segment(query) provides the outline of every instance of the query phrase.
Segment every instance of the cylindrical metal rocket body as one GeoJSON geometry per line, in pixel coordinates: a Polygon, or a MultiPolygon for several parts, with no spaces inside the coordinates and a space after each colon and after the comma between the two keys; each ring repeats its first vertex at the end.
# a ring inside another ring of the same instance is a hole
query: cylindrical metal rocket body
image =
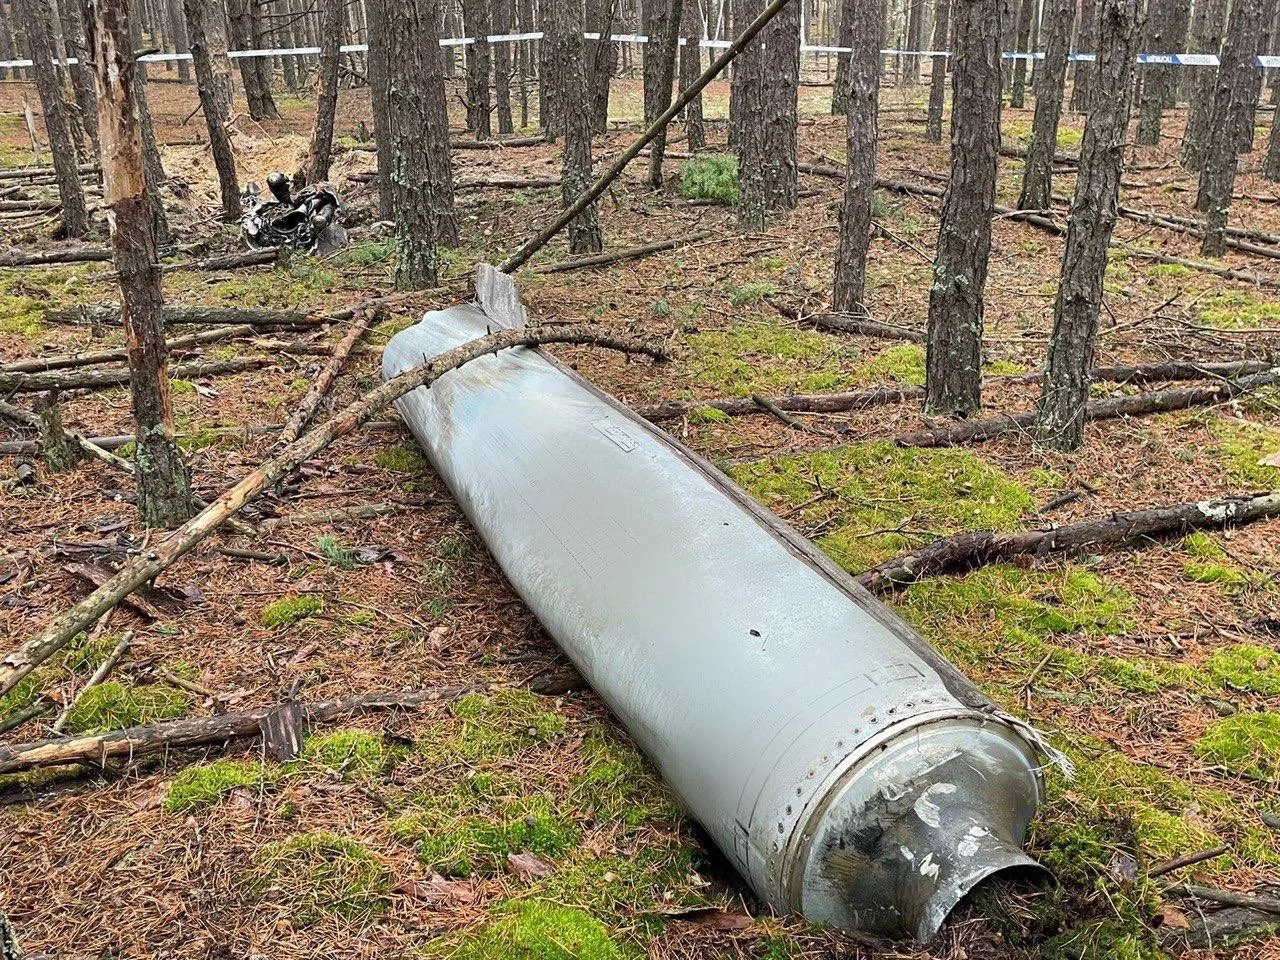
{"type": "MultiPolygon", "coordinates": [[[[962,894],[994,871],[1031,863],[1018,850],[1042,787],[1029,744],[994,713],[975,688],[884,607],[710,465],[539,351],[521,348],[478,359],[397,401],[400,413],[521,597],[658,768],[664,778],[759,894],[777,909],[842,926],[928,938],[962,894]]],[[[496,327],[518,325],[518,299],[438,311],[393,338],[384,353],[384,375],[389,377],[496,327]]]]}

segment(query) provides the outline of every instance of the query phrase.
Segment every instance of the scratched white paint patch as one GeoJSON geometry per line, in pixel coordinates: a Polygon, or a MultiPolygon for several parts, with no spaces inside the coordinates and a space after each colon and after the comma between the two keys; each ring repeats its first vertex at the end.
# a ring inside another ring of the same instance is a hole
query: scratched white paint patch
{"type": "Polygon", "coordinates": [[[935,829],[941,826],[942,811],[933,798],[940,796],[954,794],[957,788],[953,783],[940,783],[932,785],[925,790],[916,801],[914,805],[915,812],[922,822],[935,829]]]}
{"type": "Polygon", "coordinates": [[[989,829],[979,825],[972,825],[957,845],[957,853],[960,857],[971,858],[979,851],[981,845],[980,841],[982,837],[989,835],[989,829]]]}
{"type": "Polygon", "coordinates": [[[921,863],[919,869],[920,875],[935,878],[939,875],[939,865],[933,861],[933,853],[929,853],[921,863]]]}
{"type": "Polygon", "coordinates": [[[900,845],[900,853],[906,860],[910,862],[915,860],[915,855],[909,848],[904,845],[900,845]]]}

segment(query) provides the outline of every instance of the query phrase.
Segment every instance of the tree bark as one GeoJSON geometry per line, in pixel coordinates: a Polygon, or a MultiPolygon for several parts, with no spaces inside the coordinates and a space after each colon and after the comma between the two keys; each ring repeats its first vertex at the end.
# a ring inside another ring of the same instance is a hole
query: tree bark
{"type": "Polygon", "coordinates": [[[63,0],[59,7],[65,41],[70,51],[82,60],[77,66],[68,68],[80,119],[92,153],[96,156],[98,138],[96,105],[93,90],[93,81],[87,65],[83,62],[85,47],[85,34],[82,8],[73,0],[63,0]]]}
{"type": "MultiPolygon", "coordinates": [[[[831,114],[836,115],[846,115],[848,109],[851,57],[851,53],[838,53],[832,95],[831,114]]],[[[837,47],[853,48],[856,0],[841,0],[840,19],[837,37],[837,47]]],[[[886,24],[881,29],[882,37],[887,26],[887,17],[886,24]]]]}
{"type": "MultiPolygon", "coordinates": [[[[238,59],[238,63],[250,118],[257,121],[281,118],[271,93],[269,69],[262,66],[266,58],[247,57],[238,59]]],[[[228,0],[232,42],[242,49],[257,49],[253,14],[259,0],[228,0]]]]}
{"type": "MultiPolygon", "coordinates": [[[[1014,35],[1014,52],[1022,53],[1029,52],[1032,24],[1039,0],[1021,0],[1018,10],[1014,35]]],[[[1013,61],[1010,101],[1010,107],[1021,110],[1025,104],[1025,91],[1029,61],[1025,59],[1020,58],[1013,61]]]]}
{"type": "Polygon", "coordinates": [[[308,183],[317,183],[329,180],[338,92],[338,76],[340,47],[344,39],[345,11],[345,0],[324,0],[321,30],[321,51],[318,82],[317,108],[312,140],[305,168],[305,178],[308,183]]]}
{"type": "MultiPolygon", "coordinates": [[[[907,7],[907,28],[906,41],[907,49],[914,51],[922,50],[924,6],[923,0],[909,0],[907,7]]],[[[914,86],[920,84],[920,58],[915,56],[906,57],[904,79],[905,83],[914,86]]]]}
{"type": "MultiPolygon", "coordinates": [[[[1189,171],[1202,171],[1210,143],[1218,75],[1221,68],[1195,67],[1186,125],[1181,146],[1181,163],[1189,171]]],[[[1191,44],[1192,52],[1217,55],[1221,53],[1227,6],[1227,0],[1199,0],[1196,5],[1195,19],[1191,44]]]]}
{"type": "Polygon", "coordinates": [[[1214,98],[1212,132],[1200,180],[1196,206],[1205,215],[1205,230],[1201,252],[1204,257],[1221,257],[1226,249],[1225,232],[1238,165],[1238,151],[1241,130],[1246,123],[1252,126],[1257,93],[1255,86],[1255,58],[1258,48],[1258,34],[1256,29],[1263,12],[1263,0],[1237,0],[1233,3],[1223,48],[1214,98]]]}
{"type": "MultiPolygon", "coordinates": [[[[561,189],[564,206],[568,208],[592,184],[591,135],[591,109],[587,98],[583,69],[585,54],[581,6],[578,0],[548,0],[547,40],[549,44],[550,63],[558,78],[558,88],[562,99],[556,111],[563,120],[565,139],[562,157],[561,189]]],[[[568,223],[570,254],[598,253],[604,248],[596,204],[590,203],[568,223]]],[[[668,75],[668,97],[670,90],[670,79],[668,75]]]]}
{"type": "MultiPolygon", "coordinates": [[[[703,38],[702,25],[697,0],[687,0],[682,4],[681,25],[681,35],[685,41],[679,52],[679,93],[683,93],[696,82],[702,71],[700,42],[703,38]]],[[[706,137],[702,98],[700,94],[691,100],[685,110],[686,140],[690,152],[696,152],[706,147],[706,137]]]]}
{"type": "Polygon", "coordinates": [[[608,128],[608,110],[611,80],[617,65],[617,46],[608,38],[613,34],[621,0],[588,0],[586,30],[600,34],[600,40],[589,43],[586,67],[586,84],[590,113],[591,129],[594,134],[605,134],[608,128]]]}
{"type": "MultiPolygon", "coordinates": [[[[511,58],[512,44],[504,42],[493,46],[494,93],[499,135],[510,134],[514,131],[510,90],[511,58]]],[[[515,23],[514,0],[494,0],[492,22],[495,33],[501,35],[513,33],[515,23]]]]}
{"type": "Polygon", "coordinates": [[[110,211],[111,238],[122,297],[122,317],[128,349],[132,411],[136,435],[135,459],[139,515],[147,526],[171,526],[185,521],[194,511],[189,476],[174,438],[168,388],[160,280],[152,218],[147,204],[141,124],[137,114],[136,74],[127,0],[90,0],[91,18],[87,24],[89,49],[94,65],[102,153],[105,203],[110,211]]]}
{"type": "Polygon", "coordinates": [[[384,0],[382,29],[388,56],[391,173],[399,254],[396,275],[396,288],[404,290],[434,285],[438,275],[438,245],[455,246],[459,237],[454,209],[447,115],[435,5],[422,0],[407,2],[384,0]]]}
{"type": "MultiPolygon", "coordinates": [[[[173,31],[173,39],[175,52],[183,52],[189,50],[190,39],[183,8],[182,0],[167,0],[167,11],[173,31]]],[[[178,77],[180,82],[186,84],[191,82],[192,78],[191,64],[184,60],[178,60],[177,65],[178,77]]]]}
{"type": "Polygon", "coordinates": [[[956,0],[954,26],[956,61],[953,75],[952,162],[949,185],[943,205],[929,304],[926,367],[926,410],[940,414],[968,417],[981,406],[981,344],[983,328],[983,299],[991,241],[991,225],[1000,141],[1000,29],[1003,0],[956,0]]]}
{"type": "Polygon", "coordinates": [[[847,115],[847,158],[845,192],[840,214],[840,227],[834,271],[833,306],[836,311],[851,314],[866,313],[866,261],[872,233],[872,210],[875,187],[878,100],[884,25],[886,21],[885,0],[856,0],[849,10],[854,21],[853,50],[850,56],[849,97],[847,115]]]}
{"type": "Polygon", "coordinates": [[[394,217],[394,189],[391,175],[394,165],[391,131],[392,123],[390,108],[390,67],[387,61],[387,46],[383,31],[386,19],[385,4],[392,0],[366,0],[368,7],[369,44],[370,50],[368,79],[369,79],[377,156],[377,177],[379,218],[391,221],[394,217]]]}
{"type": "Polygon", "coordinates": [[[489,0],[463,0],[464,18],[464,31],[475,40],[467,48],[467,127],[478,140],[488,140],[491,134],[490,70],[491,66],[491,49],[487,38],[490,33],[490,21],[489,0]]]}
{"type": "Polygon", "coordinates": [[[206,0],[184,0],[186,19],[189,29],[188,41],[195,71],[197,90],[209,137],[211,151],[219,182],[223,221],[230,223],[238,221],[242,213],[234,153],[224,120],[223,107],[217,95],[217,84],[211,63],[205,29],[206,15],[206,0]]]}
{"type": "MultiPolygon", "coordinates": [[[[645,0],[643,7],[645,32],[650,41],[644,45],[644,123],[649,127],[671,104],[683,0],[645,0]]],[[[650,154],[649,184],[656,189],[662,188],[662,165],[665,152],[666,135],[664,130],[653,141],[650,154]]]]}
{"type": "MultiPolygon", "coordinates": [[[[963,573],[986,565],[1011,562],[1021,557],[1094,552],[1098,546],[1144,542],[1156,537],[1183,536],[1195,530],[1230,527],[1280,515],[1280,492],[1262,495],[1222,498],[1113,514],[1107,517],[1048,529],[1024,532],[978,531],[963,533],[938,540],[915,552],[886,561],[857,576],[858,583],[873,593],[882,593],[908,585],[928,576],[963,573]]],[[[1135,0],[1118,0],[1136,9],[1135,0]]],[[[1105,7],[1114,0],[1103,0],[1105,7]]]]}
{"type": "Polygon", "coordinates": [[[30,57],[33,61],[32,71],[41,103],[58,185],[61,208],[62,234],[70,238],[88,237],[89,220],[82,186],[79,179],[76,149],[73,142],[57,75],[53,63],[54,56],[49,27],[51,13],[47,6],[47,0],[15,0],[15,12],[25,28],[30,57]]]}
{"type": "MultiPolygon", "coordinates": [[[[926,125],[926,138],[934,142],[941,142],[942,136],[945,101],[946,78],[949,57],[934,56],[932,60],[931,68],[930,93],[926,125]]],[[[932,46],[933,51],[949,51],[949,35],[951,15],[951,0],[937,0],[935,11],[934,30],[932,46]]]]}
{"type": "MultiPolygon", "coordinates": [[[[1072,95],[1070,105],[1071,111],[1088,113],[1092,106],[1092,94],[1096,69],[1096,61],[1076,61],[1072,70],[1072,95]]],[[[1081,0],[1080,11],[1080,23],[1075,48],[1077,52],[1097,54],[1098,45],[1098,0],[1081,0]]]]}
{"type": "Polygon", "coordinates": [[[1057,450],[1074,450],[1082,443],[1108,250],[1116,218],[1129,113],[1139,10],[1138,0],[1102,0],[1098,79],[1112,95],[1098,98],[1086,124],[1055,309],[1055,323],[1048,349],[1047,367],[1035,429],[1038,442],[1057,450]]]}
{"type": "MultiPolygon", "coordinates": [[[[766,227],[768,206],[765,175],[766,149],[764,129],[761,120],[763,108],[764,67],[760,43],[752,43],[736,58],[731,93],[731,114],[737,104],[736,117],[731,117],[731,130],[737,130],[735,140],[738,152],[739,203],[738,208],[739,227],[745,231],[760,231],[766,227]]],[[[735,0],[733,7],[735,28],[756,18],[763,8],[762,0],[735,0]]]]}
{"type": "Polygon", "coordinates": [[[1047,0],[1044,45],[1045,59],[1040,63],[1035,76],[1035,107],[1031,140],[1028,148],[1019,208],[1042,210],[1051,208],[1052,164],[1056,149],[1057,130],[1061,114],[1070,38],[1075,11],[1075,0],[1047,0]]]}
{"type": "MultiPolygon", "coordinates": [[[[1140,145],[1153,146],[1159,144],[1163,106],[1166,95],[1165,86],[1172,67],[1155,64],[1145,64],[1140,71],[1141,94],[1136,142],[1140,145]]],[[[1175,13],[1175,0],[1151,0],[1143,38],[1144,52],[1153,53],[1170,53],[1175,51],[1168,49],[1175,13]]]]}
{"type": "MultiPolygon", "coordinates": [[[[147,207],[152,223],[153,242],[158,246],[167,246],[170,241],[169,228],[163,202],[163,190],[167,178],[162,164],[154,131],[147,93],[147,66],[136,59],[133,88],[136,104],[136,113],[141,140],[147,207]]],[[[132,16],[128,23],[134,51],[143,47],[142,23],[140,17],[132,16]]]]}
{"type": "Polygon", "coordinates": [[[762,33],[764,48],[762,68],[761,113],[757,116],[764,129],[764,184],[767,210],[795,210],[798,200],[798,180],[797,157],[800,23],[801,0],[793,0],[771,22],[762,33]]]}

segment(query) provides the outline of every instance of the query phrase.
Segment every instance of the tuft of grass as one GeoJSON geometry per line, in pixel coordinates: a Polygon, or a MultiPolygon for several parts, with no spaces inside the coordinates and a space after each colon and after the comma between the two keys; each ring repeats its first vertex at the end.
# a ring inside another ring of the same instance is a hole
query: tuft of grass
{"type": "Polygon", "coordinates": [[[377,465],[386,470],[394,472],[410,474],[421,474],[427,471],[427,463],[416,445],[410,442],[406,442],[380,452],[374,458],[377,465]]]}
{"type": "Polygon", "coordinates": [[[278,897],[290,903],[295,921],[307,926],[328,915],[346,921],[366,920],[385,911],[393,878],[387,867],[358,841],[327,831],[317,831],[294,837],[286,841],[269,845],[256,858],[257,875],[254,889],[259,895],[278,897]]]}
{"type": "Polygon", "coordinates": [[[448,957],[452,960],[618,960],[636,956],[635,950],[625,950],[614,941],[603,923],[582,910],[541,902],[528,902],[452,940],[433,944],[427,948],[428,955],[448,957]]]}
{"type": "Polygon", "coordinates": [[[304,743],[301,753],[301,762],[322,766],[338,772],[348,781],[371,779],[384,774],[396,761],[401,753],[388,745],[384,738],[361,730],[340,730],[329,734],[308,736],[304,743]]]}
{"type": "Polygon", "coordinates": [[[188,704],[186,694],[165,685],[147,685],[127,687],[117,682],[107,682],[86,690],[68,713],[66,729],[74,733],[99,733],[177,717],[185,714],[188,704]]]}
{"type": "Polygon", "coordinates": [[[323,610],[323,600],[319,597],[311,595],[301,595],[294,597],[288,597],[275,601],[263,608],[261,618],[264,626],[274,629],[292,625],[323,610]]]}
{"type": "Polygon", "coordinates": [[[731,305],[736,306],[755,306],[776,293],[776,288],[772,283],[751,282],[736,286],[731,286],[728,291],[728,298],[731,305]]]}
{"type": "Polygon", "coordinates": [[[720,204],[735,205],[739,200],[738,167],[736,158],[731,156],[711,154],[695,158],[685,163],[681,168],[678,188],[681,195],[689,199],[713,201],[720,204]]]}
{"type": "Polygon", "coordinates": [[[315,540],[315,545],[318,551],[332,563],[342,569],[347,570],[353,569],[359,565],[354,551],[347,547],[336,537],[327,534],[319,537],[315,540]]]}
{"type": "Polygon", "coordinates": [[[234,789],[255,787],[262,782],[264,772],[261,764],[221,760],[210,763],[189,767],[179,772],[171,784],[163,801],[163,808],[171,813],[180,814],[216,805],[223,797],[234,789]]]}
{"type": "Polygon", "coordinates": [[[1205,669],[1212,678],[1226,687],[1242,691],[1267,695],[1280,695],[1280,652],[1257,646],[1244,645],[1224,648],[1215,652],[1205,663],[1205,669]]]}
{"type": "Polygon", "coordinates": [[[1196,754],[1202,758],[1237,773],[1266,780],[1273,780],[1280,776],[1280,714],[1264,712],[1238,714],[1211,724],[1196,743],[1196,754]]]}
{"type": "Polygon", "coordinates": [[[818,482],[836,497],[820,501],[792,515],[790,522],[801,528],[824,521],[828,531],[817,542],[833,559],[851,571],[860,571],[938,535],[969,529],[1018,527],[1034,503],[1029,491],[965,450],[898,448],[891,440],[851,444],[834,451],[780,457],[730,468],[730,477],[770,508],[796,507],[812,499],[818,482]],[[842,510],[838,523],[829,523],[833,509],[842,510]]]}

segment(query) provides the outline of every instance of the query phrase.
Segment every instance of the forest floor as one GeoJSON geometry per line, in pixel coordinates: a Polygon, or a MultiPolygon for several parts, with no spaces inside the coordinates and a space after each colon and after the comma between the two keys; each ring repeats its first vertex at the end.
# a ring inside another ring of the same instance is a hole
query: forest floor
{"type": "MultiPolygon", "coordinates": [[[[1152,958],[1208,907],[1164,892],[1171,881],[1249,892],[1280,884],[1280,805],[1280,520],[1061,561],[1050,559],[925,580],[888,601],[999,704],[1031,719],[1078,764],[1073,783],[1056,776],[1028,844],[1061,886],[964,908],[929,948],[870,946],[766,914],[678,809],[622,730],[588,689],[541,697],[526,682],[565,661],[516,596],[406,431],[395,426],[348,435],[282,490],[245,511],[251,521],[376,502],[404,508],[373,519],[277,525],[262,542],[218,535],[159,579],[178,607],[154,621],[125,606],[2,701],[0,718],[45,692],[69,699],[127,630],[135,643],[111,681],[72,714],[70,731],[98,728],[356,692],[486,683],[496,692],[407,714],[375,714],[312,732],[300,760],[283,765],[242,744],[70,776],[47,773],[0,778],[0,903],[31,952],[73,957],[684,957],[1152,958]],[[1157,880],[1146,873],[1162,861],[1222,845],[1227,853],[1157,880]],[[220,545],[280,554],[279,565],[222,555],[220,545]]],[[[838,442],[759,416],[725,417],[703,408],[666,426],[854,573],[945,533],[977,528],[1028,529],[1142,507],[1279,488],[1280,392],[1211,407],[1091,424],[1080,454],[1051,455],[1019,435],[960,449],[899,449],[892,436],[925,425],[916,402],[806,419],[838,442]]],[[[913,343],[820,332],[779,314],[771,300],[815,310],[828,301],[842,183],[802,173],[800,207],[760,234],[737,233],[732,206],[691,204],[680,190],[685,159],[668,160],[668,188],[654,193],[633,166],[599,205],[608,249],[714,231],[714,238],[609,268],[540,275],[536,268],[565,256],[557,240],[518,279],[537,322],[587,322],[668,342],[677,359],[660,367],[581,349],[554,349],[623,402],[821,392],[923,382],[923,351],[913,343]]],[[[1280,261],[1231,251],[1224,263],[1259,278],[1255,285],[1145,258],[1142,247],[1198,261],[1196,238],[1121,219],[1108,273],[1098,363],[1274,358],[1280,348],[1280,261]]],[[[9,651],[88,587],[67,566],[88,556],[103,564],[144,540],[127,481],[96,461],[0,493],[0,646],[9,651]]],[[[202,494],[212,498],[265,458],[274,438],[245,428],[283,423],[325,360],[264,344],[265,336],[209,346],[205,358],[267,357],[260,370],[174,383],[175,418],[202,494]]],[[[368,231],[376,213],[370,152],[344,151],[331,178],[347,199],[352,245],[328,260],[293,259],[288,267],[165,275],[168,302],[337,309],[389,289],[395,251],[368,231]]],[[[350,363],[331,400],[344,404],[379,382],[379,345],[422,313],[464,298],[475,262],[500,260],[560,208],[557,188],[460,192],[461,247],[446,253],[447,280],[394,311],[350,363]]],[[[998,218],[985,306],[988,369],[993,375],[1040,369],[1050,327],[1063,240],[1025,224],[998,218]]],[[[119,299],[107,265],[0,270],[0,362],[121,342],[118,330],[46,323],[46,308],[119,299]]],[[[877,320],[923,328],[940,201],[885,192],[879,197],[868,306],[877,320]]],[[[193,88],[153,81],[149,94],[174,191],[167,197],[180,240],[235,250],[235,228],[214,223],[212,164],[202,146],[193,88]]],[[[880,177],[933,186],[947,173],[948,147],[924,140],[924,87],[887,88],[882,101],[880,177]]],[[[1160,146],[1136,149],[1121,201],[1132,208],[1191,216],[1196,182],[1176,164],[1182,111],[1169,112],[1160,146]]],[[[294,169],[304,154],[313,107],[306,98],[280,96],[284,122],[234,125],[243,181],[294,169]]],[[[556,147],[454,152],[458,180],[559,175],[556,147]]],[[[843,166],[844,120],[826,115],[830,88],[802,87],[801,161],[843,166]]],[[[1258,152],[1244,158],[1231,223],[1280,233],[1280,186],[1257,178],[1258,152]]],[[[112,389],[67,399],[64,419],[88,435],[130,433],[127,390],[112,389]]],[[[19,99],[30,87],[0,83],[0,162],[29,165],[19,99]]],[[[597,155],[616,155],[634,135],[639,85],[617,82],[612,115],[622,129],[596,140],[597,155]]],[[[1031,409],[1036,386],[993,383],[983,399],[992,413],[1031,409]]],[[[7,240],[27,250],[50,246],[48,217],[6,221],[7,240]]],[[[344,91],[338,117],[344,146],[370,121],[367,98],[344,91]]],[[[708,99],[711,148],[724,147],[727,89],[717,84],[708,99]]],[[[1021,161],[1001,159],[1000,202],[1016,204],[1021,161]]],[[[1024,144],[1032,111],[1005,109],[1005,142],[1024,144]]],[[[1237,955],[1280,958],[1280,941],[1258,939],[1237,955]]],[[[1083,118],[1067,115],[1059,146],[1076,151],[1083,118]]],[[[8,743],[44,737],[47,716],[5,736],[8,743]]],[[[343,323],[306,337],[336,343],[343,323]]],[[[1054,191],[1069,196],[1074,178],[1060,173],[1054,191]]],[[[1098,397],[1136,389],[1098,384],[1098,397]]],[[[7,480],[22,457],[0,459],[7,480]]]]}

